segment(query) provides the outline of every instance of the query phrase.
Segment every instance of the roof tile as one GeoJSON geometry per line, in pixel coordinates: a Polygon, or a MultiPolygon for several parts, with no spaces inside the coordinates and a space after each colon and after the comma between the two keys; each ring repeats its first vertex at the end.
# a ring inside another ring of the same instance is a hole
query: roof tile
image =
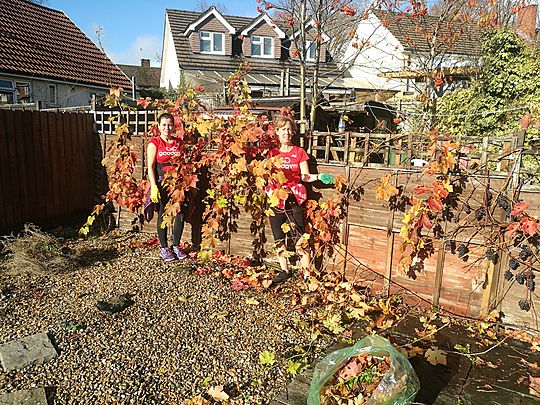
{"type": "Polygon", "coordinates": [[[123,72],[61,11],[55,10],[23,0],[0,0],[0,72],[13,73],[58,79],[76,83],[96,85],[105,87],[114,86],[129,87],[130,82],[123,72]]]}

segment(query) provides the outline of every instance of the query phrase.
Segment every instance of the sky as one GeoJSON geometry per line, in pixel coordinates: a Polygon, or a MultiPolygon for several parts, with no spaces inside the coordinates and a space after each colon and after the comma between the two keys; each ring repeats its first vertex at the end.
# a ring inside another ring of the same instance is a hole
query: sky
{"type": "MultiPolygon", "coordinates": [[[[214,2],[209,0],[43,0],[43,6],[63,11],[96,45],[100,42],[103,48],[113,63],[139,65],[142,58],[151,59],[151,66],[160,66],[160,60],[163,37],[165,8],[199,11],[201,3],[211,6],[214,2]]],[[[236,0],[231,3],[224,0],[217,0],[216,4],[220,3],[225,9],[225,14],[244,16],[257,16],[256,8],[257,4],[255,0],[236,0]]]]}

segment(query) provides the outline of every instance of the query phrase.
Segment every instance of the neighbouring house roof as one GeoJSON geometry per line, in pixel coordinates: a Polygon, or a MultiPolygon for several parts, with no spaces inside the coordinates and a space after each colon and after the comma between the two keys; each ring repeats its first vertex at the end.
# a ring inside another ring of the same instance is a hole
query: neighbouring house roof
{"type": "Polygon", "coordinates": [[[205,12],[200,14],[198,18],[189,25],[183,35],[186,36],[191,32],[196,31],[198,26],[203,23],[206,19],[212,15],[219,20],[224,27],[228,30],[230,34],[234,34],[237,32],[237,28],[233,27],[222,15],[216,8],[212,6],[205,12]]]}
{"type": "Polygon", "coordinates": [[[139,65],[141,66],[135,65],[116,64],[125,74],[128,78],[135,77],[135,83],[138,88],[160,88],[160,78],[161,68],[156,67],[144,66],[143,64],[139,65]]]}
{"type": "Polygon", "coordinates": [[[241,30],[241,35],[245,36],[249,35],[250,31],[255,27],[262,21],[265,21],[275,31],[279,38],[283,39],[286,35],[284,31],[279,28],[275,22],[273,22],[271,18],[265,13],[261,13],[259,16],[252,20],[250,24],[241,30]]]}
{"type": "MultiPolygon", "coordinates": [[[[175,46],[177,57],[180,65],[183,69],[206,70],[223,70],[232,71],[236,70],[245,59],[240,56],[224,56],[208,54],[194,53],[191,48],[188,37],[183,35],[191,24],[200,18],[201,13],[189,11],[172,9],[167,9],[166,13],[168,17],[175,46]]],[[[258,71],[267,72],[276,72],[276,69],[294,66],[293,62],[274,59],[265,59],[249,58],[249,63],[252,68],[258,71]]],[[[251,24],[256,17],[245,17],[224,15],[223,16],[234,29],[238,32],[251,24]]]]}
{"type": "MultiPolygon", "coordinates": [[[[431,49],[425,33],[433,33],[439,23],[439,16],[431,15],[426,15],[413,17],[411,14],[384,10],[374,10],[374,13],[381,22],[403,46],[406,51],[428,52],[431,49]]],[[[477,56],[481,54],[482,38],[482,30],[477,24],[471,23],[466,23],[458,21],[454,25],[444,24],[441,25],[440,34],[440,38],[447,38],[446,44],[454,43],[447,47],[446,52],[454,54],[477,56]],[[454,42],[454,32],[460,32],[459,38],[454,42]]]]}
{"type": "Polygon", "coordinates": [[[52,9],[23,0],[0,0],[0,72],[55,79],[75,83],[108,87],[112,86],[129,87],[131,82],[122,71],[61,11],[52,9]]]}

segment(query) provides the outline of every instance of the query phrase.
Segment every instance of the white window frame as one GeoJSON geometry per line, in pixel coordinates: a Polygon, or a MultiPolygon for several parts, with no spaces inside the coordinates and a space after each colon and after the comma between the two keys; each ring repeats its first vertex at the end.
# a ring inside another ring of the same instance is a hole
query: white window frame
{"type": "Polygon", "coordinates": [[[48,84],[47,89],[47,104],[50,105],[56,105],[58,104],[58,100],[57,85],[55,84],[48,84]]]}
{"type": "Polygon", "coordinates": [[[12,80],[8,79],[0,79],[4,82],[8,82],[10,83],[10,87],[4,86],[0,86],[0,93],[2,93],[8,100],[8,104],[16,103],[16,89],[12,80]],[[10,95],[11,97],[11,103],[9,101],[10,95]]]}
{"type": "Polygon", "coordinates": [[[308,41],[310,40],[306,41],[306,55],[305,57],[306,61],[313,62],[317,61],[316,60],[316,41],[308,41]],[[310,50],[313,45],[313,53],[314,53],[313,57],[310,57],[310,50]]]}
{"type": "Polygon", "coordinates": [[[15,88],[17,97],[17,103],[20,103],[21,98],[22,99],[27,99],[27,102],[31,102],[32,98],[30,82],[21,81],[17,81],[15,84],[15,88]],[[27,94],[22,97],[20,96],[19,91],[19,87],[23,87],[27,88],[27,94]]]}
{"type": "Polygon", "coordinates": [[[273,58],[274,56],[274,41],[272,37],[266,36],[260,36],[256,35],[251,37],[251,56],[254,57],[269,58],[273,58]],[[266,40],[270,40],[271,44],[270,49],[270,53],[265,55],[264,50],[264,41],[266,40]],[[258,45],[260,50],[260,53],[254,53],[254,45],[258,45]]]}
{"type": "Polygon", "coordinates": [[[220,32],[206,31],[199,31],[200,45],[200,52],[204,54],[214,54],[225,55],[225,34],[220,32]],[[215,36],[221,36],[221,43],[222,47],[221,51],[214,50],[215,40],[215,36]],[[210,51],[203,51],[202,42],[207,40],[210,44],[210,51]]]}

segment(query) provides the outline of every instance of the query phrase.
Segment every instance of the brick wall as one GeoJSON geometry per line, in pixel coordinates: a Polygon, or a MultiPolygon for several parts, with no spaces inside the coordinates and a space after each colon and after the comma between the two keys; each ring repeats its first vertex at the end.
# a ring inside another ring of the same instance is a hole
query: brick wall
{"type": "MultiPolygon", "coordinates": [[[[216,18],[212,14],[208,19],[203,22],[198,28],[198,32],[203,31],[220,32],[224,34],[224,45],[225,55],[232,56],[232,38],[226,27],[216,18]]],[[[199,48],[197,52],[201,52],[199,48]]],[[[192,50],[193,48],[193,44],[192,42],[192,50]]],[[[199,47],[199,45],[196,46],[199,47]]],[[[192,51],[195,52],[195,50],[192,51]]]]}
{"type": "Polygon", "coordinates": [[[200,51],[200,37],[198,32],[192,32],[189,36],[189,41],[191,46],[192,52],[197,53],[201,52],[200,51]]]}

